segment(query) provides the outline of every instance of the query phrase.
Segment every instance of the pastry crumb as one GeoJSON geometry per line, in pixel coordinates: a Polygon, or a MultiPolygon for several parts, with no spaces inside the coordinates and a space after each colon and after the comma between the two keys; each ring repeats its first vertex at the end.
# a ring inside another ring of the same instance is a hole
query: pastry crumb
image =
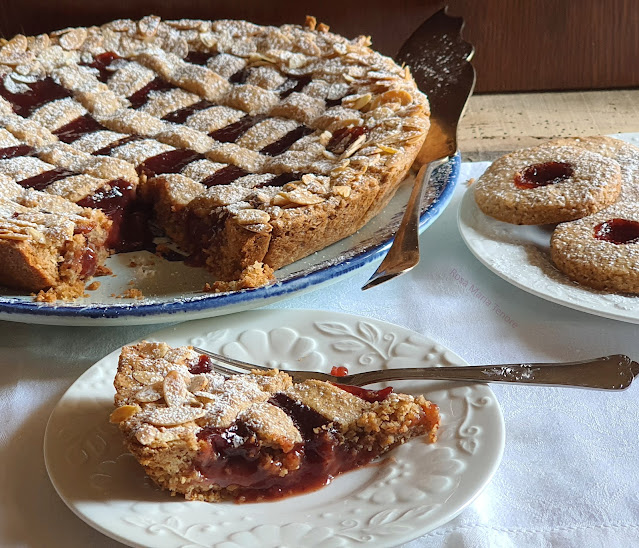
{"type": "Polygon", "coordinates": [[[98,289],[100,287],[101,283],[102,282],[97,281],[93,281],[93,282],[86,286],[86,290],[90,291],[94,291],[98,289]]]}
{"type": "Polygon", "coordinates": [[[212,292],[217,293],[235,291],[260,287],[271,283],[275,280],[274,271],[269,265],[260,262],[256,262],[244,269],[237,280],[227,281],[216,281],[211,284],[206,283],[203,289],[204,292],[212,292]]]}

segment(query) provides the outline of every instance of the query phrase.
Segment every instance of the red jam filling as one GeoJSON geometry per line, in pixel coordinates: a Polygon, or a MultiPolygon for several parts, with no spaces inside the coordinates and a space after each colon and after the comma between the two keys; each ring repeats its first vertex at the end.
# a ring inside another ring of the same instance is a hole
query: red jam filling
{"type": "Polygon", "coordinates": [[[53,101],[71,96],[71,92],[55,82],[52,78],[48,77],[29,84],[25,84],[29,89],[27,92],[16,94],[9,92],[4,85],[0,85],[0,96],[11,103],[15,113],[21,116],[26,117],[30,116],[36,109],[45,104],[53,101]]]}
{"type": "Polygon", "coordinates": [[[344,153],[356,140],[367,133],[366,127],[361,126],[352,127],[340,128],[334,132],[326,147],[329,151],[337,155],[344,153]]]}
{"type": "Polygon", "coordinates": [[[98,78],[100,81],[106,83],[110,77],[114,73],[108,70],[108,68],[113,61],[122,57],[113,52],[106,52],[95,56],[95,57],[93,62],[87,65],[88,66],[97,69],[99,73],[98,78]]]}
{"type": "Polygon", "coordinates": [[[248,172],[237,166],[233,165],[228,165],[201,181],[201,184],[208,187],[219,185],[226,185],[243,176],[248,175],[248,172]]]}
{"type": "Polygon", "coordinates": [[[196,364],[192,365],[189,369],[190,373],[195,375],[200,374],[207,373],[211,373],[213,370],[213,362],[208,356],[204,355],[200,355],[196,364]]]}
{"type": "Polygon", "coordinates": [[[18,181],[18,184],[26,188],[32,188],[36,190],[43,190],[56,181],[75,175],[77,173],[61,168],[55,168],[55,169],[44,172],[32,177],[18,181]]]}
{"type": "Polygon", "coordinates": [[[61,141],[68,144],[73,142],[88,133],[92,133],[97,131],[107,129],[87,113],[86,115],[79,117],[58,129],[53,132],[61,141]]]}
{"type": "Polygon", "coordinates": [[[144,139],[140,136],[136,135],[129,135],[93,152],[92,155],[101,156],[106,156],[110,154],[114,149],[125,144],[144,139]]]}
{"type": "Polygon", "coordinates": [[[31,156],[35,154],[35,149],[27,145],[17,145],[19,146],[8,147],[0,149],[0,160],[4,159],[8,159],[18,157],[27,156],[31,156]]]}
{"type": "Polygon", "coordinates": [[[209,59],[210,59],[216,55],[206,52],[192,51],[183,59],[187,62],[198,65],[206,66],[209,59]]]}
{"type": "Polygon", "coordinates": [[[288,183],[294,181],[300,181],[303,175],[302,173],[282,173],[267,181],[262,183],[257,184],[255,187],[256,189],[268,186],[281,187],[288,183]]]}
{"type": "Polygon", "coordinates": [[[619,218],[615,218],[598,224],[594,229],[594,237],[600,240],[609,242],[620,245],[639,242],[639,222],[619,218]]]}
{"type": "Polygon", "coordinates": [[[96,191],[91,195],[77,202],[81,207],[100,208],[112,221],[112,227],[105,245],[119,252],[146,249],[151,247],[153,236],[149,228],[149,220],[151,212],[146,204],[136,198],[135,188],[130,182],[119,179],[110,182],[96,191]]]}
{"type": "Polygon", "coordinates": [[[281,154],[288,150],[293,144],[302,138],[314,132],[314,129],[301,125],[286,134],[278,140],[261,149],[261,153],[271,156],[276,156],[281,154]]]}
{"type": "Polygon", "coordinates": [[[174,149],[149,158],[137,167],[138,174],[145,174],[148,178],[160,174],[166,174],[179,173],[190,163],[204,158],[204,155],[188,149],[174,149]]]}
{"type": "Polygon", "coordinates": [[[166,81],[160,77],[157,77],[139,90],[130,96],[128,98],[132,108],[136,109],[142,106],[147,102],[149,95],[152,91],[167,91],[176,88],[176,86],[166,81]]]}
{"type": "Polygon", "coordinates": [[[570,163],[562,162],[555,162],[554,161],[531,165],[527,167],[520,173],[516,173],[514,182],[517,187],[525,189],[531,189],[558,183],[571,177],[574,172],[573,168],[570,163]]]}
{"type": "Polygon", "coordinates": [[[348,369],[344,366],[333,366],[331,370],[330,374],[334,376],[343,377],[348,375],[348,369]]]}
{"type": "Polygon", "coordinates": [[[89,277],[94,275],[97,269],[98,262],[97,258],[97,254],[91,246],[87,246],[84,251],[80,259],[81,270],[80,271],[80,277],[84,278],[89,277]]]}
{"type": "Polygon", "coordinates": [[[228,125],[209,134],[212,138],[218,141],[232,143],[234,142],[256,124],[266,119],[266,115],[246,115],[236,122],[228,125]]]}
{"type": "MultiPolygon", "coordinates": [[[[287,452],[268,463],[269,449],[262,446],[255,432],[241,422],[236,422],[228,428],[204,427],[198,434],[198,438],[207,442],[199,454],[195,464],[196,469],[220,487],[237,486],[234,492],[237,502],[246,502],[275,499],[316,490],[328,484],[337,475],[369,463],[379,455],[379,451],[355,451],[339,443],[336,432],[325,417],[309,407],[293,400],[281,392],[271,397],[269,402],[283,410],[292,420],[304,441],[295,445],[287,452]],[[288,472],[282,476],[278,472],[283,466],[288,472]]],[[[393,388],[376,391],[359,388],[353,392],[367,401],[382,401],[393,388]]],[[[190,372],[200,371],[199,362],[190,372]]],[[[205,362],[204,370],[209,365],[205,362]]]]}
{"type": "Polygon", "coordinates": [[[280,98],[284,99],[294,92],[300,92],[312,81],[312,77],[308,75],[302,75],[304,76],[291,77],[280,86],[277,91],[280,93],[280,98]]]}
{"type": "Polygon", "coordinates": [[[174,123],[182,124],[194,113],[208,108],[215,105],[207,100],[202,100],[187,107],[181,108],[166,115],[161,119],[163,120],[174,123]]]}

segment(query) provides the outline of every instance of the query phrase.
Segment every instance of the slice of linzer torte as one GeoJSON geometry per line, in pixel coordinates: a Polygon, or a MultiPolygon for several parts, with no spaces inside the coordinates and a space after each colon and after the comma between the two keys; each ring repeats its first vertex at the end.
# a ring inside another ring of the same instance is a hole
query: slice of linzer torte
{"type": "Polygon", "coordinates": [[[140,463],[147,475],[161,487],[190,500],[217,501],[229,499],[239,502],[270,500],[315,490],[327,484],[339,474],[365,465],[399,445],[419,435],[434,443],[440,420],[438,407],[424,398],[395,393],[390,388],[376,391],[313,380],[295,384],[285,372],[274,370],[225,377],[213,371],[211,361],[188,347],[172,348],[164,343],[143,342],[123,348],[115,381],[116,395],[111,421],[118,424],[128,449],[140,463]]]}

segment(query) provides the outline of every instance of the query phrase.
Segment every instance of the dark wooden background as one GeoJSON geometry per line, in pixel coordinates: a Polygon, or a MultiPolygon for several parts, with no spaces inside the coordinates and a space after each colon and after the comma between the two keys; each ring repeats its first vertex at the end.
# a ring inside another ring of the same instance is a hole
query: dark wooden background
{"type": "MultiPolygon", "coordinates": [[[[449,0],[449,13],[463,16],[466,22],[465,37],[476,46],[475,64],[478,73],[477,92],[505,91],[587,89],[634,87],[639,85],[639,0],[449,0]]],[[[348,36],[370,34],[375,48],[391,56],[421,22],[444,4],[438,0],[369,0],[365,1],[327,0],[321,2],[305,0],[247,0],[243,1],[195,0],[0,0],[0,35],[10,37],[17,33],[33,34],[71,26],[99,24],[120,17],[138,18],[153,13],[166,18],[243,18],[262,24],[301,23],[307,13],[330,25],[334,31],[348,36]]]]}

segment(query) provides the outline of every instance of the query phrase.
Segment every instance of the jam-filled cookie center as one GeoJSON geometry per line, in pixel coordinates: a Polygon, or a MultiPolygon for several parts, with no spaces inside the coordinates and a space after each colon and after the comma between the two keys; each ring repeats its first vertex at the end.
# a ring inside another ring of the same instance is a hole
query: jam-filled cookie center
{"type": "Polygon", "coordinates": [[[595,226],[594,231],[594,237],[600,240],[609,242],[620,245],[622,244],[639,243],[639,222],[619,218],[615,218],[602,222],[595,226]]]}
{"type": "Polygon", "coordinates": [[[531,189],[558,183],[569,178],[573,175],[574,170],[571,164],[566,162],[557,162],[552,161],[543,163],[534,164],[527,167],[521,172],[516,173],[514,182],[517,187],[527,189],[531,189]]]}

